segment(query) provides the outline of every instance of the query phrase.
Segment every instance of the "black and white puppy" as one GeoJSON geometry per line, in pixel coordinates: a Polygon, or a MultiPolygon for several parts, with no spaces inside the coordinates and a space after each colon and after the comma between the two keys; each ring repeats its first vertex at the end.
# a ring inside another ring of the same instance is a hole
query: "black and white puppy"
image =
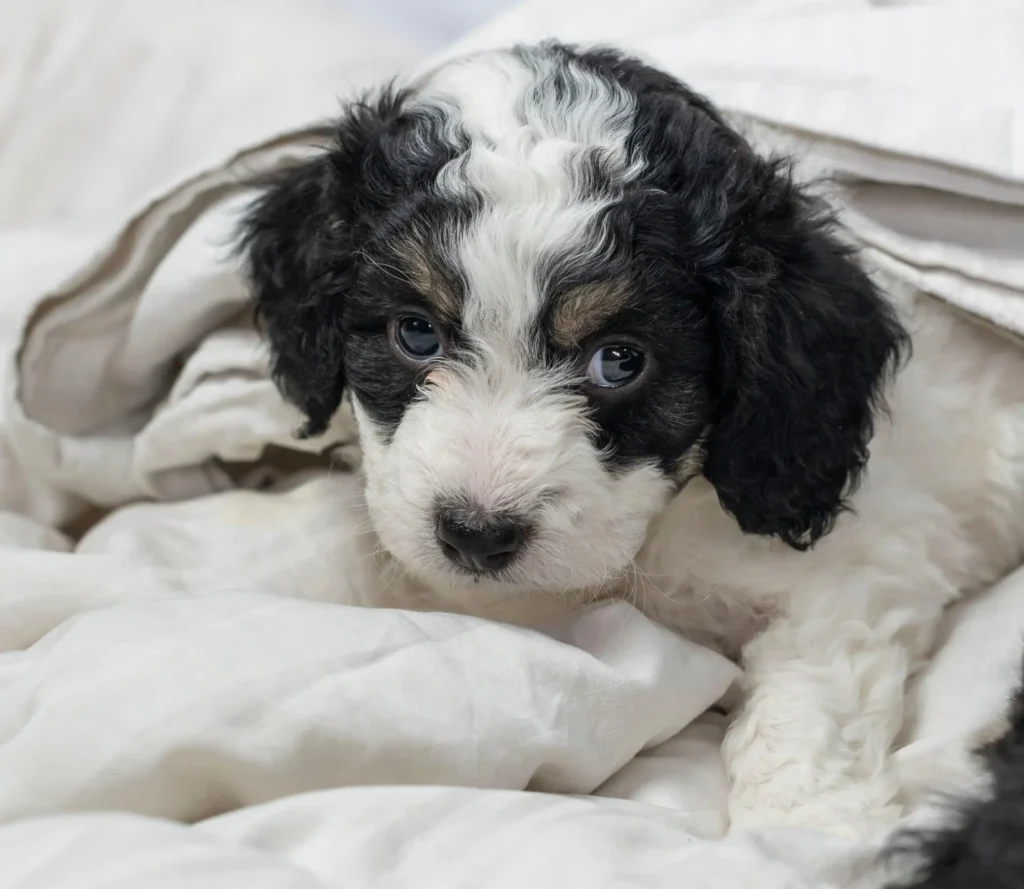
{"type": "Polygon", "coordinates": [[[629,596],[657,620],[743,659],[749,687],[726,740],[734,823],[790,823],[858,832],[891,820],[899,810],[887,754],[900,723],[905,678],[928,649],[943,607],[964,591],[988,583],[1018,562],[1024,549],[1024,361],[1019,350],[910,294],[898,310],[839,237],[830,210],[794,181],[786,162],[759,156],[704,98],[657,70],[609,50],[583,51],[554,43],[464,57],[347,108],[330,149],[279,177],[252,206],[243,236],[254,295],[282,392],[306,414],[309,435],[325,429],[347,390],[358,422],[368,507],[382,547],[403,567],[411,602],[480,611],[494,599],[585,601],[602,596],[629,596]]]}

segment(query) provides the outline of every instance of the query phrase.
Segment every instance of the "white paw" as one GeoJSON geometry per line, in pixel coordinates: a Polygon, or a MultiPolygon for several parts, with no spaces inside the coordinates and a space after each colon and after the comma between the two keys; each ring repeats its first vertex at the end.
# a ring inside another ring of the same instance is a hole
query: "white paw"
{"type": "Polygon", "coordinates": [[[898,804],[877,805],[858,789],[841,793],[824,793],[813,799],[788,797],[785,793],[779,794],[779,788],[764,788],[763,792],[746,792],[741,798],[734,794],[729,801],[730,830],[739,830],[772,827],[798,828],[825,832],[858,842],[870,841],[888,833],[901,815],[901,808],[898,804]]]}

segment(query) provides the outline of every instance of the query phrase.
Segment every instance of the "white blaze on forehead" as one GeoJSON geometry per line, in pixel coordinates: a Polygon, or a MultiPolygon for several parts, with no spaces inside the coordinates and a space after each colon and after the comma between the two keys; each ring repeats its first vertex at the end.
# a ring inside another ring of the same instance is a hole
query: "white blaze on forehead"
{"type": "Polygon", "coordinates": [[[457,59],[438,68],[416,87],[413,102],[440,103],[457,110],[457,122],[472,139],[497,144],[524,128],[532,129],[538,137],[562,139],[579,145],[598,146],[621,152],[633,120],[635,105],[634,97],[613,79],[601,77],[562,55],[538,52],[525,56],[509,52],[486,52],[457,59]]]}
{"type": "Polygon", "coordinates": [[[602,250],[602,240],[595,219],[613,196],[586,193],[579,173],[588,153],[599,151],[604,165],[623,183],[640,171],[629,166],[625,143],[634,123],[635,98],[612,79],[601,78],[560,54],[536,53],[525,58],[509,52],[481,54],[452,62],[435,71],[417,91],[417,100],[445,107],[470,144],[469,150],[448,164],[437,179],[442,193],[476,196],[481,206],[470,223],[454,240],[455,259],[467,287],[462,323],[464,332],[491,340],[518,341],[529,330],[543,300],[545,263],[553,258],[584,266],[602,250]]]}

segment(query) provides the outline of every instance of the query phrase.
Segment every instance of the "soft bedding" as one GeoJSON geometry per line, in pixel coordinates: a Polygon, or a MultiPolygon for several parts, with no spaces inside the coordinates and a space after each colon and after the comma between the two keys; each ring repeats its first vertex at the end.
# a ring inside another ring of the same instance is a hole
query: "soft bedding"
{"type": "MultiPolygon", "coordinates": [[[[298,416],[274,392],[229,243],[252,173],[290,163],[323,139],[334,96],[411,61],[411,53],[318,6],[249,5],[237,32],[238,8],[223,4],[219,42],[197,43],[170,4],[152,3],[151,42],[168,32],[185,69],[201,71],[160,126],[187,128],[175,145],[134,134],[135,93],[102,107],[120,126],[83,110],[72,119],[52,113],[61,71],[82,71],[99,106],[105,75],[123,87],[146,73],[167,86],[166,57],[110,53],[142,38],[126,3],[5,3],[5,13],[50,52],[18,55],[24,95],[14,96],[11,65],[2,71],[7,142],[0,189],[0,346],[8,353],[0,412],[0,887],[35,887],[620,886],[869,887],[884,881],[876,846],[792,831],[726,832],[724,774],[717,750],[736,667],[651,623],[627,603],[590,605],[531,629],[458,615],[360,608],[387,599],[387,580],[375,580],[347,413],[317,440],[297,442],[298,416]],[[60,160],[72,134],[91,154],[60,160]]],[[[850,228],[876,272],[913,299],[942,299],[1010,336],[1024,336],[1024,60],[1018,51],[1024,16],[1015,2],[723,2],[537,3],[519,6],[453,50],[551,36],[622,43],[690,81],[735,115],[763,145],[795,151],[808,172],[835,179],[850,228]],[[964,64],[947,64],[953,45],[964,64]]],[[[1024,625],[1024,574],[1017,573],[951,613],[942,646],[909,695],[910,719],[898,756],[910,824],[934,818],[934,793],[971,787],[977,775],[968,751],[997,731],[1019,666],[1024,625]]]]}

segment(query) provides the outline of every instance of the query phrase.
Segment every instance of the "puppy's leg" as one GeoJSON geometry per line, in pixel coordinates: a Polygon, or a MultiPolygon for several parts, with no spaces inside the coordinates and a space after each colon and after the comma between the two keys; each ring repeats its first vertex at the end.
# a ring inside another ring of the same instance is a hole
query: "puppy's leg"
{"type": "Polygon", "coordinates": [[[902,720],[905,684],[913,663],[926,647],[934,626],[908,608],[894,609],[882,613],[853,615],[841,608],[833,616],[793,613],[774,622],[744,651],[747,695],[727,734],[724,751],[731,778],[730,812],[734,827],[779,824],[825,829],[851,836],[865,836],[898,818],[897,786],[889,765],[890,749],[902,720]]]}

